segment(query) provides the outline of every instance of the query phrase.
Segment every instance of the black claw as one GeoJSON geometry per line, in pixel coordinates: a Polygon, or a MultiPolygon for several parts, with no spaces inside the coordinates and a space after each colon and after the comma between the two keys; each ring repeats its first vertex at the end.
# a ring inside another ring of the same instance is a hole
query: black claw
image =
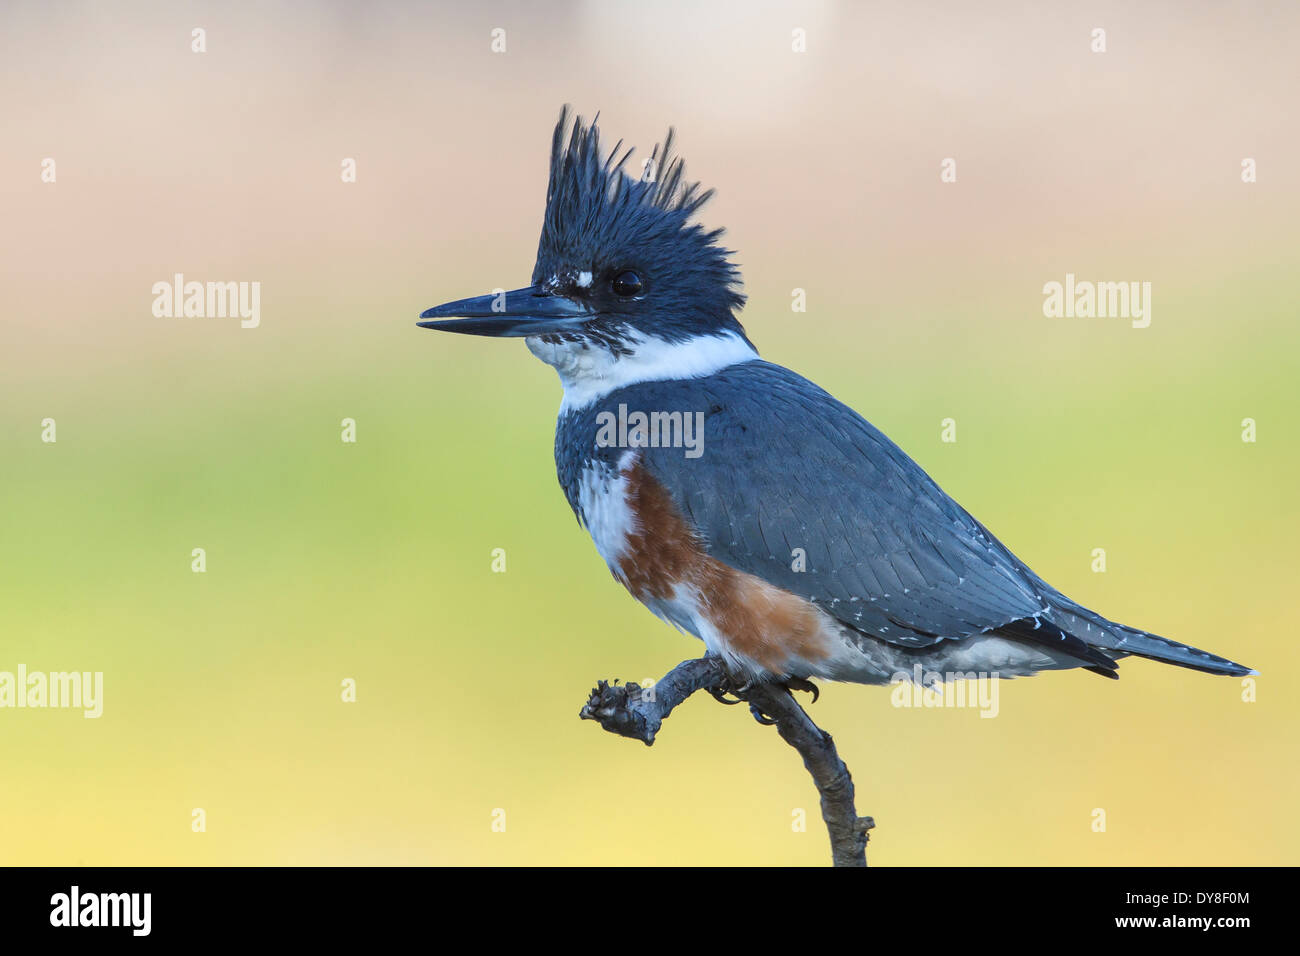
{"type": "Polygon", "coordinates": [[[735,705],[743,702],[740,698],[733,699],[729,699],[725,696],[727,691],[721,688],[711,687],[706,689],[712,697],[720,703],[728,705],[735,705]]]}
{"type": "Polygon", "coordinates": [[[791,678],[784,683],[788,691],[792,691],[799,690],[813,694],[811,704],[815,704],[819,698],[820,692],[818,687],[809,680],[798,678],[791,678]]]}
{"type": "Polygon", "coordinates": [[[765,726],[775,725],[778,721],[765,715],[757,704],[751,703],[750,708],[751,714],[758,723],[765,726]]]}

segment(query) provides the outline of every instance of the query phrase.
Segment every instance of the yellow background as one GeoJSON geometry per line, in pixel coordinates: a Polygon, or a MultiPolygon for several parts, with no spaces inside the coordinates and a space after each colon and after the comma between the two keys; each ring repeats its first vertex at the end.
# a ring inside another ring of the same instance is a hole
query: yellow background
{"type": "Polygon", "coordinates": [[[0,670],[103,670],[106,710],[97,722],[74,711],[0,710],[0,864],[825,863],[829,857],[809,778],[772,730],[700,696],[673,715],[653,749],[605,734],[576,714],[595,678],[654,678],[701,648],[649,615],[613,582],[557,489],[550,450],[558,383],[519,343],[434,335],[413,326],[423,307],[528,281],[540,223],[550,131],[563,101],[645,151],[674,123],[691,173],[720,190],[703,221],[727,226],[751,295],[742,319],[764,356],[806,374],[876,422],[1041,575],[1098,611],[1260,668],[1257,703],[1242,703],[1242,683],[1142,661],[1125,661],[1118,684],[1078,671],[1002,683],[999,715],[894,709],[882,689],[830,685],[811,714],[834,735],[857,781],[860,811],[876,816],[873,864],[1278,864],[1297,862],[1297,360],[1297,140],[1293,5],[1054,5],[593,3],[541,4],[5,4],[0,19],[2,337],[0,341],[0,670]],[[189,279],[262,282],[262,327],[244,331],[235,319],[154,319],[151,286],[179,271],[189,279]],[[1070,271],[1081,279],[1152,282],[1153,323],[1043,317],[1041,287],[1070,271]],[[1257,159],[1258,183],[1240,182],[1241,158],[1257,159]],[[1107,29],[1107,53],[1089,52],[1093,27],[1107,29]],[[357,444],[340,442],[342,418],[357,420],[357,444]],[[943,158],[956,158],[958,182],[939,182],[943,158]],[[490,573],[492,548],[506,549],[508,572],[490,573]],[[345,677],[358,681],[358,703],[339,702],[345,677]],[[1244,417],[1258,420],[1258,443],[1240,441],[1244,417]],[[357,159],[358,182],[340,182],[343,158],[357,159]],[[45,417],[57,419],[57,444],[39,441],[45,417]],[[807,289],[808,312],[790,312],[794,287],[807,289]],[[492,28],[506,29],[507,53],[490,52],[492,28]],[[57,160],[57,183],[39,181],[43,158],[57,160]],[[190,572],[194,547],[207,549],[207,573],[190,572]],[[193,807],[206,809],[207,833],[190,832],[193,807]],[[939,442],[945,417],[957,420],[958,442],[939,442]],[[193,28],[207,30],[207,53],[190,52],[193,28]],[[1089,570],[1095,547],[1107,549],[1107,573],[1089,570]],[[795,808],[809,811],[808,833],[791,831],[795,808]],[[807,30],[807,53],[791,52],[793,28],[807,30]]]}

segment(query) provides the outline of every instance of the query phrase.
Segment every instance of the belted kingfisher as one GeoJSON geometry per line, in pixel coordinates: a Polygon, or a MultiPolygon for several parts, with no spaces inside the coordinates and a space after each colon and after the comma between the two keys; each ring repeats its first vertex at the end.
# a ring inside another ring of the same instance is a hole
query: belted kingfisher
{"type": "Polygon", "coordinates": [[[566,106],[553,133],[545,215],[530,287],[450,302],[422,312],[420,327],[485,336],[522,337],[533,354],[556,369],[564,390],[555,437],[555,463],[565,496],[617,580],[654,613],[697,638],[738,678],[804,686],[810,677],[881,685],[915,673],[1023,675],[1077,666],[1116,679],[1119,659],[1134,655],[1215,674],[1244,675],[1256,672],[1208,652],[1108,620],[1053,589],[946,493],[914,461],[860,415],[793,371],[761,359],[735,315],[744,306],[740,275],[719,237],[693,220],[712,192],[685,180],[683,161],[674,155],[672,129],[637,177],[624,170],[632,150],[602,152],[597,122],[570,121],[566,106]],[[698,422],[693,453],[680,440],[698,422]]]}

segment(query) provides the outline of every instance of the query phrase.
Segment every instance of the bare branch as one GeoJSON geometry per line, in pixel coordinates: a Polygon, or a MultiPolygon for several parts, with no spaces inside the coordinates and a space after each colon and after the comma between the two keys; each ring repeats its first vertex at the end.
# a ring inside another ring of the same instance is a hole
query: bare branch
{"type": "Polygon", "coordinates": [[[866,866],[865,849],[874,820],[856,815],[852,775],[838,755],[832,737],[817,726],[783,685],[759,683],[738,686],[719,657],[708,656],[680,663],[650,689],[633,683],[622,685],[600,681],[581,710],[580,718],[596,721],[609,732],[652,744],[662,724],[672,711],[694,693],[703,689],[724,703],[748,702],[753,715],[763,723],[774,724],[783,740],[798,751],[819,792],[823,819],[829,832],[834,866],[866,866]],[[740,699],[730,702],[723,697],[728,693],[740,699]]]}
{"type": "Polygon", "coordinates": [[[606,731],[642,741],[650,746],[664,719],[680,704],[699,689],[719,689],[727,679],[727,672],[721,660],[716,656],[684,661],[651,687],[643,689],[636,682],[622,685],[599,681],[580,713],[581,719],[597,720],[606,731]]]}
{"type": "Polygon", "coordinates": [[[798,751],[820,794],[822,815],[830,837],[834,866],[865,866],[868,831],[876,825],[871,817],[858,817],[855,806],[855,790],[849,770],[839,756],[832,737],[815,724],[787,689],[778,685],[756,684],[746,692],[746,698],[765,715],[774,720],[778,732],[784,741],[798,751]]]}

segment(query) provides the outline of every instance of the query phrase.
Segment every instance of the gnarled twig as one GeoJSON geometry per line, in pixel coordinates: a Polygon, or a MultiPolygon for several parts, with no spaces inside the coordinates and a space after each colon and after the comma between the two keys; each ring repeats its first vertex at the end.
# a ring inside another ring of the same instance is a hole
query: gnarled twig
{"type": "Polygon", "coordinates": [[[663,722],[675,708],[698,690],[706,690],[719,699],[728,692],[749,703],[754,715],[774,723],[781,738],[798,751],[819,792],[823,819],[830,837],[833,863],[837,866],[866,866],[865,849],[874,820],[857,815],[854,802],[854,787],[849,770],[838,755],[832,738],[813,722],[785,686],[757,683],[737,687],[719,657],[708,656],[682,662],[649,689],[633,683],[621,685],[600,681],[581,710],[580,718],[596,721],[609,732],[652,744],[663,722]]]}

